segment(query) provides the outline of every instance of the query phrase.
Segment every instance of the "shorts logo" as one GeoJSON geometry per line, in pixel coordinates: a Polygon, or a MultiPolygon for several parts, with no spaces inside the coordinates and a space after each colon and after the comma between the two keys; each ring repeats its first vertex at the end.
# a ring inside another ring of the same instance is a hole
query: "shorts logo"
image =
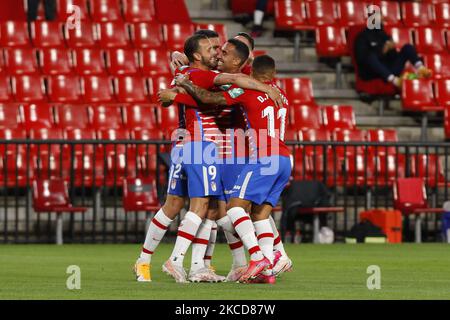
{"type": "Polygon", "coordinates": [[[245,91],[241,88],[234,88],[230,90],[229,89],[228,93],[232,98],[236,98],[243,94],[244,92],[245,91]]]}
{"type": "Polygon", "coordinates": [[[174,178],[171,183],[171,189],[175,189],[176,187],[177,182],[174,178]]]}
{"type": "Polygon", "coordinates": [[[218,191],[217,190],[216,184],[213,180],[210,185],[211,185],[211,190],[214,192],[218,191]]]}

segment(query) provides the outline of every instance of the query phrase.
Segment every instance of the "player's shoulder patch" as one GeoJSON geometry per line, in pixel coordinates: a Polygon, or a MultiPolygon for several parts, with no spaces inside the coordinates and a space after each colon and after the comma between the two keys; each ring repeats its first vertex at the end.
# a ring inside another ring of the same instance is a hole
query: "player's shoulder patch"
{"type": "Polygon", "coordinates": [[[243,94],[244,92],[245,91],[241,88],[234,88],[232,89],[231,89],[227,91],[230,96],[230,97],[235,98],[236,98],[243,94]]]}
{"type": "Polygon", "coordinates": [[[190,67],[187,65],[186,66],[182,66],[178,68],[180,72],[190,67]]]}
{"type": "Polygon", "coordinates": [[[226,85],[221,85],[220,88],[221,90],[226,91],[230,89],[232,85],[230,84],[224,84],[226,85]]]}

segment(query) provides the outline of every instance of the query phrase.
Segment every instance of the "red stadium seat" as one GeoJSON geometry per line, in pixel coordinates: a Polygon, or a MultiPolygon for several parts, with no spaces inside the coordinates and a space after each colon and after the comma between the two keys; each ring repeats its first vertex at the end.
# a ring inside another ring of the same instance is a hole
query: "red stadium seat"
{"type": "Polygon", "coordinates": [[[22,105],[20,109],[21,115],[22,121],[23,119],[22,127],[28,131],[35,129],[48,128],[52,128],[54,124],[52,108],[48,103],[34,103],[32,104],[28,104],[22,105]]]}
{"type": "Polygon", "coordinates": [[[348,50],[346,40],[345,30],[343,27],[331,26],[320,26],[316,28],[315,37],[316,35],[316,51],[318,56],[327,57],[338,57],[348,55],[348,50]]]}
{"type": "Polygon", "coordinates": [[[426,54],[422,55],[424,60],[424,64],[433,71],[432,76],[434,79],[449,78],[450,76],[450,54],[446,53],[435,53],[433,54],[426,54]]]}
{"type": "MultiPolygon", "coordinates": [[[[344,142],[366,142],[366,133],[364,130],[356,129],[341,129],[343,130],[338,130],[334,132],[334,140],[344,142]]],[[[359,154],[363,155],[365,150],[363,146],[352,146],[337,146],[336,149],[338,156],[343,158],[344,161],[346,157],[354,156],[355,154],[359,154]]]]}
{"type": "Polygon", "coordinates": [[[450,138],[450,107],[446,106],[444,110],[444,131],[445,137],[448,141],[450,138]]]}
{"type": "MultiPolygon", "coordinates": [[[[331,131],[323,128],[319,128],[317,129],[310,129],[299,131],[299,139],[302,141],[318,142],[323,141],[332,141],[331,131]]],[[[316,154],[323,154],[324,148],[321,146],[305,146],[303,148],[306,155],[310,156],[316,154]]],[[[326,146],[326,150],[330,150],[330,146],[326,146]]]]}
{"type": "Polygon", "coordinates": [[[96,131],[111,129],[117,129],[123,126],[122,122],[121,109],[115,106],[103,105],[96,105],[91,108],[90,117],[92,126],[96,131]]]}
{"type": "Polygon", "coordinates": [[[432,22],[432,8],[430,4],[417,2],[402,2],[401,7],[402,5],[402,19],[405,26],[410,27],[429,26],[432,22]]]}
{"type": "Polygon", "coordinates": [[[155,211],[159,209],[160,205],[157,194],[156,181],[150,177],[142,178],[138,178],[131,177],[124,179],[123,184],[123,205],[125,212],[136,211],[155,211]]]}
{"type": "Polygon", "coordinates": [[[16,75],[25,74],[35,74],[39,72],[37,63],[37,59],[36,50],[29,48],[10,48],[4,50],[6,71],[11,75],[16,74],[16,75]]]}
{"type": "Polygon", "coordinates": [[[0,24],[0,47],[30,47],[31,45],[30,39],[29,37],[27,23],[22,21],[2,21],[0,24]]]}
{"type": "Polygon", "coordinates": [[[89,17],[88,12],[87,1],[85,0],[59,0],[57,3],[57,11],[58,21],[65,22],[67,21],[68,17],[72,16],[74,13],[73,6],[77,6],[80,10],[80,17],[79,17],[83,22],[81,23],[84,23],[89,17]]]}
{"type": "Polygon", "coordinates": [[[338,13],[339,19],[339,25],[346,27],[356,25],[362,25],[366,24],[367,20],[367,2],[359,1],[355,1],[349,0],[351,1],[341,1],[337,3],[337,7],[339,14],[338,13]]]}
{"type": "MultiPolygon", "coordinates": [[[[42,127],[40,128],[33,128],[29,130],[29,135],[31,140],[63,140],[63,133],[61,129],[53,127],[50,128],[46,127],[42,127]]],[[[63,145],[51,144],[31,144],[31,153],[40,156],[40,155],[57,154],[61,153],[63,149],[63,145]]]]}
{"type": "Polygon", "coordinates": [[[56,238],[56,243],[61,245],[63,242],[63,221],[62,214],[63,212],[74,213],[78,212],[83,213],[88,209],[84,207],[75,207],[71,204],[68,191],[67,182],[62,179],[56,178],[52,179],[33,180],[33,208],[36,213],[49,212],[55,212],[57,215],[56,238]]]}
{"type": "Polygon", "coordinates": [[[421,53],[437,53],[446,51],[445,36],[445,30],[443,29],[425,27],[423,28],[418,28],[416,31],[416,41],[415,43],[417,51],[421,53]]]}
{"type": "Polygon", "coordinates": [[[145,78],[138,76],[124,76],[122,77],[118,77],[114,79],[116,91],[116,97],[119,102],[150,102],[145,78]]]}
{"type": "Polygon", "coordinates": [[[95,102],[93,103],[102,102],[114,102],[112,79],[108,76],[94,75],[92,76],[85,76],[81,78],[81,86],[82,90],[83,100],[88,103],[95,102]]]}
{"type": "MultiPolygon", "coordinates": [[[[380,143],[389,142],[398,142],[397,130],[393,129],[372,129],[367,131],[367,138],[369,142],[382,142],[380,143]]],[[[392,146],[386,147],[388,146],[379,146],[381,147],[373,146],[369,146],[368,148],[371,153],[378,156],[383,155],[389,154],[393,155],[396,154],[396,148],[392,146]]]]}
{"type": "Polygon", "coordinates": [[[145,49],[140,51],[140,63],[139,63],[141,70],[142,74],[147,75],[153,76],[158,75],[165,75],[170,74],[169,60],[169,56],[168,51],[164,48],[160,49],[145,49]]]}
{"type": "Polygon", "coordinates": [[[102,48],[126,48],[131,47],[128,31],[128,27],[124,22],[120,21],[113,22],[106,22],[97,24],[97,33],[99,44],[102,48]]]}
{"type": "Polygon", "coordinates": [[[177,129],[179,126],[179,120],[178,111],[176,107],[175,106],[171,106],[167,108],[165,108],[161,107],[157,109],[158,121],[163,132],[165,138],[167,139],[171,139],[172,134],[173,130],[177,129]]]}
{"type": "Polygon", "coordinates": [[[415,209],[421,209],[427,207],[427,198],[425,186],[423,178],[399,178],[394,185],[393,191],[394,195],[394,208],[398,210],[402,211],[403,214],[409,214],[413,213],[415,209]]]}
{"type": "Polygon", "coordinates": [[[56,106],[56,116],[58,127],[65,130],[80,129],[86,129],[89,125],[89,119],[88,114],[87,107],[83,105],[73,104],[65,104],[67,105],[56,106]]]}
{"type": "Polygon", "coordinates": [[[11,156],[5,157],[0,157],[0,185],[5,187],[14,188],[22,188],[27,186],[27,174],[29,174],[31,170],[27,170],[27,159],[26,152],[19,148],[18,152],[14,152],[11,156]]]}
{"type": "Polygon", "coordinates": [[[159,90],[160,90],[169,88],[173,78],[170,76],[159,76],[149,79],[149,81],[150,97],[152,102],[156,104],[158,99],[157,94],[159,90]]]}
{"type": "MultiPolygon", "coordinates": [[[[27,138],[25,130],[17,127],[12,127],[6,128],[2,126],[1,119],[0,121],[0,140],[24,139],[27,138]]],[[[19,152],[26,148],[24,146],[20,146],[16,144],[0,144],[0,160],[5,157],[9,157],[11,160],[19,152]]],[[[1,116],[1,110],[0,112],[0,118],[1,116]]],[[[10,115],[13,116],[15,115],[10,115]]]]}
{"type": "Polygon", "coordinates": [[[324,125],[327,129],[331,130],[350,129],[356,129],[356,124],[355,117],[352,106],[340,105],[335,105],[331,106],[327,106],[323,107],[324,125]]]}
{"type": "Polygon", "coordinates": [[[59,152],[54,154],[53,153],[43,154],[36,154],[32,156],[31,167],[33,173],[34,179],[42,179],[59,178],[68,179],[70,175],[69,166],[65,166],[65,162],[61,156],[59,152]]]}
{"type": "Polygon", "coordinates": [[[405,44],[413,44],[413,30],[409,28],[403,27],[386,27],[385,30],[387,34],[391,36],[393,40],[396,45],[397,49],[401,49],[405,44]]]}
{"type": "Polygon", "coordinates": [[[398,2],[394,1],[379,1],[381,2],[376,5],[379,5],[381,9],[381,13],[383,18],[383,25],[386,26],[399,26],[402,24],[401,17],[401,12],[400,5],[398,2]]]}
{"type": "Polygon", "coordinates": [[[65,75],[73,73],[72,64],[72,59],[70,51],[68,49],[47,48],[39,50],[39,65],[41,70],[43,74],[48,75],[58,75],[65,74],[65,75]]]}
{"type": "Polygon", "coordinates": [[[441,106],[448,107],[450,106],[450,79],[442,79],[435,82],[436,96],[437,104],[441,106]]]}
{"type": "Polygon", "coordinates": [[[446,27],[446,28],[450,27],[450,3],[442,2],[443,3],[438,3],[434,4],[435,19],[434,23],[439,27],[446,27]]]}
{"type": "Polygon", "coordinates": [[[184,0],[154,0],[155,7],[156,19],[162,23],[166,24],[181,23],[191,23],[191,21],[187,7],[184,0]],[[173,10],[176,8],[176,11],[173,10]]]}
{"type": "Polygon", "coordinates": [[[74,68],[77,74],[82,75],[106,75],[106,69],[103,56],[103,52],[99,49],[79,48],[73,51],[74,68]]]}
{"type": "Polygon", "coordinates": [[[291,0],[274,2],[276,30],[304,30],[311,29],[312,27],[307,20],[305,4],[303,1],[291,0]]]}
{"type": "Polygon", "coordinates": [[[106,65],[110,75],[132,75],[138,73],[138,55],[136,51],[132,49],[111,49],[106,52],[106,65]]]}
{"type": "MultiPolygon", "coordinates": [[[[83,140],[95,140],[96,138],[95,130],[89,127],[84,128],[65,129],[63,133],[65,139],[70,141],[83,140]]],[[[73,144],[73,148],[75,155],[94,155],[94,144],[73,144]]],[[[65,145],[65,154],[71,154],[71,145],[65,145]]]]}
{"type": "Polygon", "coordinates": [[[7,103],[0,103],[0,128],[3,129],[12,129],[17,128],[20,122],[20,118],[19,107],[17,104],[7,103]]]}
{"type": "Polygon", "coordinates": [[[11,86],[9,77],[8,77],[5,75],[0,74],[0,101],[3,102],[13,101],[14,100],[13,98],[11,86]]]}
{"type": "Polygon", "coordinates": [[[38,75],[24,75],[12,77],[12,87],[14,96],[16,101],[27,102],[35,102],[46,101],[45,90],[44,83],[42,77],[38,75]]]}
{"type": "MultiPolygon", "coordinates": [[[[122,122],[116,124],[121,127],[111,127],[104,126],[99,128],[98,124],[94,127],[98,128],[96,132],[98,140],[109,140],[113,141],[118,140],[130,140],[130,134],[127,129],[122,127],[122,122]]],[[[116,153],[124,152],[125,148],[126,149],[124,145],[118,145],[115,147],[111,144],[106,146],[112,153],[116,147],[117,149],[116,153]]],[[[120,110],[121,109],[117,108],[119,115],[120,117],[120,110]]],[[[121,119],[116,119],[117,121],[121,121],[121,119]]],[[[110,110],[110,112],[115,113],[114,111],[110,110]]],[[[111,108],[110,106],[105,108],[111,108]]]]}
{"type": "MultiPolygon", "coordinates": [[[[399,178],[404,178],[406,171],[406,159],[404,154],[398,154],[394,154],[376,155],[375,158],[376,163],[376,167],[374,171],[374,184],[377,186],[392,186],[395,181],[399,178]]],[[[380,151],[383,148],[379,148],[380,151]]]]}
{"type": "Polygon", "coordinates": [[[63,28],[61,22],[40,21],[36,21],[31,24],[31,41],[35,47],[54,47],[52,48],[61,47],[65,47],[65,44],[63,34],[63,28]]]}
{"type": "Polygon", "coordinates": [[[59,75],[57,76],[50,76],[47,78],[48,88],[48,94],[50,101],[55,102],[63,103],[70,102],[79,102],[82,95],[78,76],[72,75],[59,75]]]}
{"type": "Polygon", "coordinates": [[[131,37],[133,44],[136,48],[160,48],[165,46],[163,38],[162,29],[161,25],[156,22],[151,22],[149,23],[135,23],[130,26],[131,30],[131,37]]]}
{"type": "Polygon", "coordinates": [[[319,106],[311,105],[292,105],[290,110],[291,120],[292,126],[299,130],[318,129],[323,126],[322,114],[322,110],[319,106]]]}
{"type": "Polygon", "coordinates": [[[435,154],[420,154],[416,155],[415,154],[416,172],[417,177],[423,178],[426,183],[428,187],[434,187],[439,184],[443,185],[445,181],[445,176],[443,168],[440,157],[435,154]]]}
{"type": "Polygon", "coordinates": [[[167,47],[171,50],[183,51],[184,45],[185,40],[189,37],[195,32],[195,28],[193,24],[182,24],[177,23],[173,24],[167,24],[163,25],[163,34],[167,47]]]}
{"type": "Polygon", "coordinates": [[[314,26],[327,25],[334,25],[338,20],[338,14],[336,6],[334,1],[307,1],[306,4],[306,10],[309,23],[314,26]]]}
{"type": "Polygon", "coordinates": [[[285,87],[285,91],[289,100],[293,104],[300,104],[315,105],[311,79],[307,78],[284,78],[285,87]]]}
{"type": "Polygon", "coordinates": [[[212,30],[218,33],[219,34],[219,38],[221,43],[225,43],[228,39],[228,35],[226,27],[224,24],[209,24],[204,23],[200,24],[197,24],[196,29],[198,30],[203,29],[212,30]]]}
{"type": "Polygon", "coordinates": [[[154,1],[152,0],[123,0],[123,9],[124,17],[126,21],[131,23],[144,22],[149,22],[155,20],[155,16],[154,1]]]}
{"type": "Polygon", "coordinates": [[[102,22],[115,21],[122,20],[121,11],[121,5],[120,0],[88,0],[90,10],[90,14],[92,21],[97,22],[102,22]]]}
{"type": "Polygon", "coordinates": [[[443,107],[438,105],[434,97],[432,83],[432,81],[425,79],[417,79],[415,80],[404,80],[402,87],[402,103],[403,109],[413,111],[442,111],[443,107]]]}
{"type": "Polygon", "coordinates": [[[76,154],[73,160],[72,164],[74,175],[74,185],[77,187],[91,187],[95,185],[97,187],[103,186],[105,181],[104,176],[104,172],[105,162],[102,156],[98,154],[94,156],[94,154],[76,154]]]}
{"type": "Polygon", "coordinates": [[[155,106],[151,104],[133,104],[125,107],[124,111],[124,122],[126,127],[130,130],[151,129],[155,129],[158,127],[157,123],[155,110],[155,106]]]}
{"type": "Polygon", "coordinates": [[[66,26],[64,28],[64,32],[67,45],[71,48],[90,48],[98,46],[95,33],[96,31],[92,22],[86,20],[80,23],[80,28],[70,29],[66,26]]]}

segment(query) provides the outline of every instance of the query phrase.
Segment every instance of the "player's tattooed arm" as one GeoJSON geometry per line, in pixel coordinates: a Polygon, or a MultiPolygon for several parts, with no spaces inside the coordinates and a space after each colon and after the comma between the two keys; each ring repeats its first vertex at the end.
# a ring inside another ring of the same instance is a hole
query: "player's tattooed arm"
{"type": "Polygon", "coordinates": [[[218,105],[223,106],[227,105],[227,102],[223,96],[222,92],[215,92],[209,91],[193,84],[189,79],[189,78],[182,74],[180,74],[175,77],[175,83],[182,88],[188,92],[197,103],[199,105],[218,105]]]}
{"type": "Polygon", "coordinates": [[[158,101],[163,107],[167,107],[173,104],[174,101],[177,94],[179,93],[177,89],[163,89],[158,92],[158,101]]]}
{"type": "Polygon", "coordinates": [[[264,92],[268,95],[271,100],[273,100],[277,107],[283,107],[283,102],[282,97],[279,91],[275,88],[269,85],[263,83],[251,77],[244,74],[235,74],[221,73],[215,77],[214,82],[216,85],[233,84],[244,89],[254,90],[264,92]]]}
{"type": "Polygon", "coordinates": [[[184,89],[196,100],[199,105],[220,105],[224,106],[228,104],[227,103],[222,93],[223,92],[212,92],[202,88],[195,85],[185,76],[180,74],[176,77],[175,82],[178,86],[180,86],[184,89]]]}

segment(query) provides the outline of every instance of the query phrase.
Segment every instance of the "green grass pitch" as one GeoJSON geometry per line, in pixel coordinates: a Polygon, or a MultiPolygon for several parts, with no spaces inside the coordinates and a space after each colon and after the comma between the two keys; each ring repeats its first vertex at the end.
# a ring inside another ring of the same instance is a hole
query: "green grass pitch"
{"type": "MultiPolygon", "coordinates": [[[[283,275],[275,285],[255,285],[231,283],[209,284],[178,284],[161,272],[161,266],[174,246],[170,244],[161,244],[153,258],[152,283],[136,283],[131,269],[140,249],[140,245],[98,245],[0,245],[0,299],[171,299],[294,299],[450,299],[450,247],[445,244],[412,244],[390,245],[349,244],[319,245],[304,244],[285,246],[294,263],[294,271],[283,275]],[[70,275],[65,271],[69,265],[78,265],[81,269],[81,290],[68,290],[65,283],[70,275]],[[369,275],[366,268],[371,265],[378,265],[381,270],[381,290],[369,290],[366,285],[369,275]]],[[[213,260],[219,274],[227,275],[231,261],[231,255],[226,245],[220,243],[216,248],[213,260]]],[[[186,258],[185,265],[189,264],[189,258],[186,258]]]]}

